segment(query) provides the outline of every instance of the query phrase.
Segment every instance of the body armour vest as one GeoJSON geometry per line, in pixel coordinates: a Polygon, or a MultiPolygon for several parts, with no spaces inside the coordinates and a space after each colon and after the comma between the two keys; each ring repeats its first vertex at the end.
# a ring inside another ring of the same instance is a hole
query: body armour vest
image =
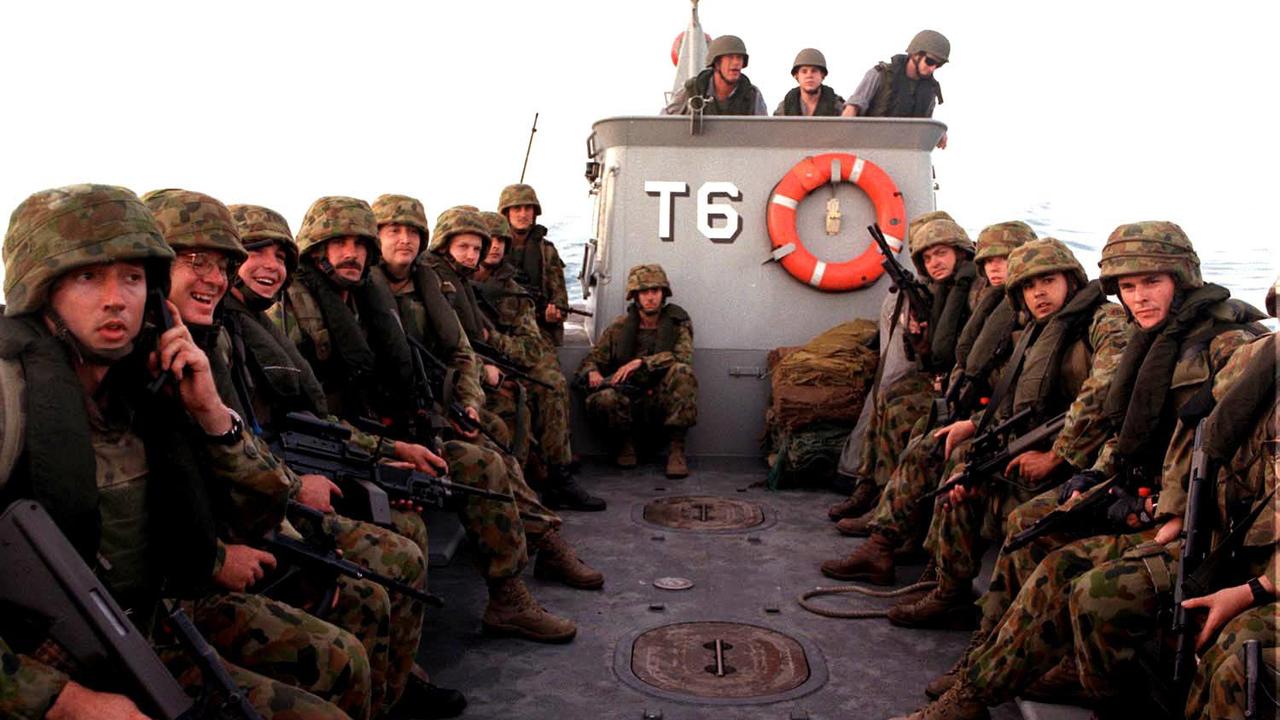
{"type": "MultiPolygon", "coordinates": [[[[673,351],[678,337],[678,326],[690,323],[690,317],[684,309],[674,303],[667,303],[663,306],[658,322],[654,353],[673,351]]],[[[631,303],[628,308],[622,331],[619,336],[618,344],[613,355],[618,367],[637,357],[637,347],[640,324],[639,310],[637,304],[631,303]]],[[[610,373],[618,368],[609,368],[610,373]]]]}
{"type": "Polygon", "coordinates": [[[880,73],[880,83],[865,115],[872,117],[931,117],[933,102],[942,103],[940,84],[933,77],[912,79],[907,76],[907,55],[901,54],[893,57],[889,63],[879,63],[875,69],[880,73]]]}
{"type": "MultiPolygon", "coordinates": [[[[830,117],[839,116],[844,100],[835,93],[833,89],[824,84],[819,87],[819,98],[813,113],[815,117],[821,116],[830,117]]],[[[788,92],[783,101],[783,116],[804,116],[800,96],[801,90],[798,86],[788,92]]]]}
{"type": "Polygon", "coordinates": [[[733,92],[723,102],[717,99],[711,89],[713,69],[708,67],[685,83],[684,89],[687,98],[702,97],[706,101],[701,112],[705,115],[726,115],[749,116],[755,114],[757,90],[745,74],[741,74],[733,92]]]}
{"type": "Polygon", "coordinates": [[[1065,410],[1077,396],[1090,371],[1094,349],[1088,343],[1089,329],[1104,306],[1110,305],[1098,281],[1092,281],[1073,295],[1056,314],[1046,320],[1040,334],[1026,352],[1013,394],[1013,412],[1031,408],[1034,422],[1042,422],[1065,410]]]}

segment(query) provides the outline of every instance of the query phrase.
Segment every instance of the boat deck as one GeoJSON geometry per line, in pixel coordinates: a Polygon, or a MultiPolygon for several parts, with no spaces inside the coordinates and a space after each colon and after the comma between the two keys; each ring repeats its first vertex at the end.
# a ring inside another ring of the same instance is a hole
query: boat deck
{"type": "MultiPolygon", "coordinates": [[[[474,569],[472,551],[464,545],[447,567],[432,568],[431,589],[446,599],[446,608],[429,612],[420,659],[438,684],[463,690],[470,702],[466,717],[731,719],[736,718],[889,718],[924,704],[923,688],[931,678],[947,669],[967,643],[967,632],[902,630],[882,619],[856,620],[830,619],[807,612],[796,603],[799,594],[816,586],[837,584],[818,573],[820,561],[851,550],[858,541],[838,536],[824,509],[838,498],[834,493],[810,491],[771,492],[762,484],[766,472],[758,460],[692,458],[689,479],[667,480],[656,462],[626,472],[586,460],[579,478],[594,493],[608,499],[609,509],[601,513],[565,513],[565,534],[587,562],[607,575],[604,591],[580,591],[536,579],[526,570],[525,579],[544,607],[574,619],[580,630],[574,642],[561,646],[483,637],[479,630],[486,592],[474,569]],[[689,621],[731,621],[777,630],[802,642],[817,676],[806,694],[766,704],[706,704],[637,690],[645,685],[628,674],[630,641],[640,630],[689,621]],[[645,522],[639,509],[654,499],[677,495],[712,495],[757,503],[765,509],[766,523],[753,529],[714,533],[659,529],[645,522]],[[694,587],[679,592],[655,588],[654,579],[673,576],[690,579],[694,587]]],[[[833,606],[872,608],[890,601],[844,595],[829,599],[833,606]]],[[[1023,717],[1012,702],[992,711],[997,720],[1023,717]]],[[[914,581],[922,567],[900,568],[899,581],[914,581]]]]}

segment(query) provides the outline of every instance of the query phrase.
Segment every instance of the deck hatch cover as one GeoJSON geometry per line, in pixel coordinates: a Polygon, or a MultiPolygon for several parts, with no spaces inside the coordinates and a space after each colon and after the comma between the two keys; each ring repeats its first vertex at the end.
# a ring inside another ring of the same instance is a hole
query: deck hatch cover
{"type": "Polygon", "coordinates": [[[715,621],[682,623],[658,627],[638,635],[632,644],[631,671],[640,681],[658,690],[695,699],[766,702],[803,686],[812,678],[806,650],[799,641],[783,633],[749,624],[715,621]]]}
{"type": "Polygon", "coordinates": [[[676,496],[655,499],[644,506],[642,518],[650,524],[682,530],[714,531],[737,530],[752,528],[762,525],[766,518],[763,508],[758,504],[741,500],[712,496],[676,496]]]}

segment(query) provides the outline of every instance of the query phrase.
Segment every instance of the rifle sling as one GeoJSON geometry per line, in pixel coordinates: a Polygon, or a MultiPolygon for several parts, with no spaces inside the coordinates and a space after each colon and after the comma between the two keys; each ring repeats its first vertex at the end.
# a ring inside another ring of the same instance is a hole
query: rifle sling
{"type": "Polygon", "coordinates": [[[979,435],[992,423],[1000,408],[1020,373],[1020,368],[1026,354],[1034,339],[1039,333],[1039,326],[1029,325],[1013,350],[1005,370],[991,396],[980,423],[976,430],[975,435],[979,435]]]}
{"type": "Polygon", "coordinates": [[[1270,503],[1275,494],[1274,488],[1255,505],[1245,517],[1237,524],[1223,541],[1214,547],[1202,563],[1185,579],[1183,589],[1185,597],[1197,597],[1207,594],[1212,586],[1217,571],[1243,543],[1244,539],[1255,520],[1270,503]]]}

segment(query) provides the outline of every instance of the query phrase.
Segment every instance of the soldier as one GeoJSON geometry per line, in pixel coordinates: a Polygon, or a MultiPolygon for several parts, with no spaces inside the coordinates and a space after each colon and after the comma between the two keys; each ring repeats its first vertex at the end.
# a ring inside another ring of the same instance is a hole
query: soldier
{"type": "Polygon", "coordinates": [[[540,453],[548,471],[547,488],[543,495],[545,503],[553,509],[605,510],[605,502],[597,498],[578,498],[562,491],[573,459],[570,441],[568,384],[561,370],[555,348],[538,332],[533,304],[514,279],[515,270],[504,262],[506,248],[511,240],[510,225],[499,213],[481,213],[491,234],[491,243],[487,253],[477,266],[472,282],[482,309],[497,331],[490,334],[490,344],[522,367],[529,376],[543,384],[527,383],[533,401],[532,419],[540,453]]]}
{"type": "MultiPolygon", "coordinates": [[[[3,341],[0,387],[7,408],[21,408],[19,415],[4,418],[6,467],[0,469],[3,505],[24,497],[40,501],[88,564],[94,567],[139,628],[150,629],[162,585],[167,592],[195,597],[226,568],[218,549],[209,491],[247,477],[258,487],[289,486],[279,465],[256,451],[240,421],[219,399],[207,359],[179,318],[155,340],[142,336],[148,289],[166,288],[174,253],[165,245],[148,209],[127,189],[101,185],[76,185],[35,193],[14,210],[4,244],[6,310],[0,330],[3,341]],[[171,389],[154,395],[144,390],[153,377],[147,365],[172,373],[171,389]],[[31,387],[39,387],[40,402],[32,402],[31,387]]],[[[33,648],[4,646],[0,674],[0,715],[19,717],[142,717],[133,703],[124,696],[92,690],[93,678],[73,677],[31,655],[33,648]]],[[[225,663],[257,711],[270,718],[348,718],[341,710],[306,692],[225,663]]],[[[181,654],[160,647],[160,655],[183,684],[198,683],[181,654]]],[[[314,652],[363,654],[358,642],[345,649],[335,635],[333,647],[313,647],[314,652]]]]}
{"type": "MultiPolygon", "coordinates": [[[[842,112],[845,117],[865,116],[870,117],[932,117],[935,105],[943,102],[940,86],[933,74],[949,61],[950,43],[944,35],[932,30],[922,30],[914,36],[908,46],[905,54],[895,55],[890,61],[878,63],[869,70],[848,100],[842,112]]],[[[947,141],[945,133],[937,145],[941,149],[945,149],[947,141]]]]}
{"type": "Polygon", "coordinates": [[[694,347],[692,321],[685,309],[668,301],[672,291],[664,270],[659,264],[633,266],[628,273],[626,296],[631,303],[626,314],[615,319],[601,334],[596,344],[584,359],[577,373],[578,382],[585,384],[590,393],[586,400],[587,410],[602,421],[618,441],[617,464],[621,467],[634,467],[637,463],[634,434],[638,426],[660,424],[670,440],[665,475],[672,478],[685,478],[689,473],[685,452],[685,436],[697,419],[697,384],[692,365],[694,347]]]}
{"type": "Polygon", "coordinates": [[[500,194],[497,211],[508,220],[512,233],[512,241],[506,255],[506,261],[516,269],[515,280],[535,299],[538,324],[543,333],[554,346],[563,344],[564,320],[569,308],[564,275],[564,265],[553,243],[547,239],[547,228],[536,222],[542,211],[535,189],[525,184],[514,184],[504,188],[500,194]]]}
{"type": "Polygon", "coordinates": [[[768,115],[767,106],[758,88],[754,86],[742,71],[747,66],[749,58],[745,44],[738,36],[724,35],[714,39],[708,47],[706,69],[687,81],[682,88],[675,93],[670,104],[662,111],[668,115],[704,114],[709,115],[768,115]]]}
{"type": "MultiPolygon", "coordinates": [[[[346,400],[355,389],[352,382],[381,355],[394,356],[411,353],[395,315],[395,302],[386,286],[376,281],[360,298],[349,292],[344,302],[341,291],[358,289],[368,259],[377,260],[377,228],[372,209],[361,200],[343,197],[324,197],[312,204],[299,232],[299,282],[290,284],[276,313],[329,396],[346,400]],[[397,332],[385,332],[370,319],[389,312],[397,332]],[[357,316],[346,303],[353,301],[364,308],[357,316]]],[[[460,519],[481,555],[480,569],[489,586],[489,602],[482,622],[488,633],[514,635],[541,642],[569,642],[577,632],[573,622],[550,614],[538,605],[518,576],[528,561],[526,538],[539,551],[534,573],[582,589],[600,589],[604,576],[581,563],[558,531],[561,519],[539,503],[513,459],[485,446],[451,438],[443,443],[442,454],[454,479],[476,487],[515,495],[516,505],[471,497],[459,511],[460,519]]],[[[414,403],[413,383],[400,384],[396,374],[374,375],[368,391],[375,399],[397,396],[401,404],[414,403]]],[[[448,213],[437,226],[433,243],[449,236],[448,213]]],[[[409,408],[391,406],[392,417],[411,415],[409,408]]],[[[359,408],[372,403],[365,396],[355,395],[352,405],[359,408]]],[[[404,425],[393,424],[388,430],[399,432],[404,425]]],[[[426,255],[415,264],[424,265],[426,255]]]]}
{"type": "MultiPolygon", "coordinates": [[[[1112,233],[1102,251],[1100,283],[1108,293],[1118,294],[1135,327],[1121,355],[1100,408],[1109,425],[1120,429],[1108,437],[1091,468],[1072,477],[1058,493],[1060,501],[1069,502],[1079,494],[1105,492],[1111,496],[1095,535],[1084,540],[1048,537],[1046,543],[1059,543],[1038,565],[1011,558],[1005,564],[1035,568],[1020,580],[1016,575],[1005,579],[1017,586],[1015,595],[986,636],[976,635],[955,669],[931,683],[933,689],[946,689],[937,701],[911,717],[929,719],[986,717],[986,708],[1038,684],[1055,692],[1080,683],[1072,656],[1070,601],[1072,582],[1096,564],[1112,560],[1154,538],[1161,546],[1175,539],[1181,523],[1152,524],[1160,517],[1180,516],[1185,499],[1180,485],[1186,474],[1190,432],[1177,424],[1176,410],[1203,390],[1235,351],[1258,332],[1251,323],[1262,315],[1245,304],[1231,299],[1226,289],[1202,281],[1196,255],[1186,235],[1172,222],[1154,221],[1122,225],[1112,233]],[[1138,489],[1157,487],[1164,475],[1159,501],[1138,489]]],[[[984,615],[995,615],[999,608],[984,600],[984,615]]],[[[1008,521],[1010,534],[1020,529],[1016,516],[1008,521]]]]}
{"type": "Polygon", "coordinates": [[[829,73],[825,57],[819,50],[812,48],[805,48],[798,53],[793,63],[791,73],[798,86],[791,89],[774,111],[774,116],[840,116],[845,101],[823,82],[829,73]]]}
{"type": "MultiPolygon", "coordinates": [[[[928,508],[920,508],[920,499],[935,486],[943,468],[943,447],[949,434],[926,423],[918,424],[919,432],[914,432],[875,507],[863,516],[843,519],[836,526],[845,535],[870,535],[873,539],[843,560],[830,561],[822,565],[823,574],[842,580],[860,580],[880,584],[893,584],[895,576],[895,557],[904,547],[913,548],[928,525],[928,508]]],[[[988,282],[978,298],[977,309],[966,324],[957,345],[957,367],[952,373],[952,385],[968,382],[975,387],[966,393],[972,397],[983,392],[976,386],[988,384],[987,375],[994,372],[993,362],[1000,353],[993,347],[1011,334],[1013,308],[1005,302],[1004,284],[1008,254],[1035,235],[1029,226],[1017,221],[990,226],[979,235],[975,260],[988,282]],[[960,347],[961,343],[981,349],[970,365],[967,350],[960,347]],[[977,340],[975,328],[986,328],[982,340],[977,340]]],[[[952,414],[958,419],[977,409],[976,399],[965,399],[963,414],[952,414]]]]}

